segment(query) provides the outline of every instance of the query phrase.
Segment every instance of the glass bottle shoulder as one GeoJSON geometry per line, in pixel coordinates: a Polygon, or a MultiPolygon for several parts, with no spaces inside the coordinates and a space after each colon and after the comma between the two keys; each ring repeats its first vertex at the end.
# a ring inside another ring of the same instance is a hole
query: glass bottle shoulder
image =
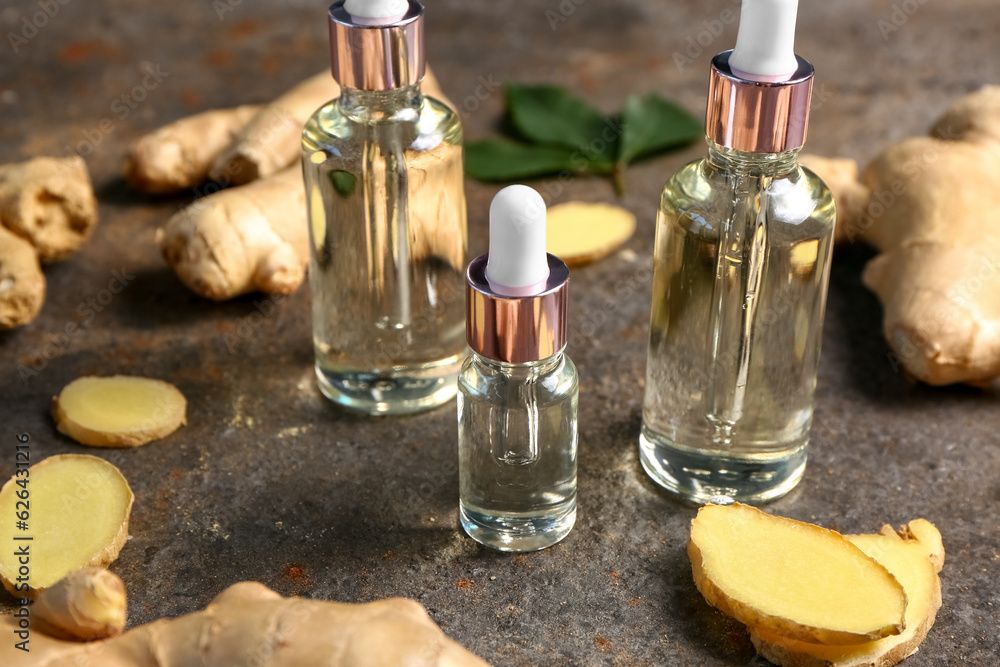
{"type": "MultiPolygon", "coordinates": [[[[738,191],[737,174],[724,170],[706,157],[687,164],[669,178],[663,190],[660,206],[661,216],[685,226],[689,233],[709,237],[718,237],[718,221],[725,219],[730,215],[738,191]]],[[[772,179],[766,190],[768,222],[776,233],[783,227],[788,232],[812,237],[823,236],[833,231],[835,212],[832,194],[820,178],[810,170],[797,164],[788,172],[772,179]]]]}
{"type": "Polygon", "coordinates": [[[501,404],[520,397],[522,393],[533,391],[535,399],[542,402],[557,402],[571,398],[578,393],[579,385],[577,368],[572,360],[563,353],[533,363],[509,364],[486,359],[474,353],[465,360],[458,379],[459,389],[464,395],[501,404]]]}
{"type": "Polygon", "coordinates": [[[423,94],[418,107],[405,106],[374,119],[346,112],[339,102],[340,98],[332,100],[315,111],[305,124],[302,135],[302,149],[307,155],[319,150],[336,154],[340,146],[376,136],[380,127],[389,125],[403,129],[407,140],[406,149],[418,151],[433,149],[443,141],[453,145],[462,145],[462,127],[458,114],[438,99],[423,94]]]}

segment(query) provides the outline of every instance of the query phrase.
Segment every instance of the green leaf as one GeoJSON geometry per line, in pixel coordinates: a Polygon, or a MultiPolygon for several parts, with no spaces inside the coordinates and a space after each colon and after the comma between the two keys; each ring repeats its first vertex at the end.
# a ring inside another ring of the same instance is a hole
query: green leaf
{"type": "Polygon", "coordinates": [[[505,85],[507,109],[512,125],[523,137],[536,143],[560,146],[577,151],[588,161],[594,163],[598,171],[610,171],[618,152],[620,125],[617,119],[607,117],[561,87],[548,85],[519,85],[509,83],[505,85]]]}
{"type": "Polygon", "coordinates": [[[689,144],[704,135],[703,125],[686,111],[654,93],[650,93],[644,97],[634,95],[628,96],[622,118],[623,129],[617,160],[620,165],[624,165],[640,157],[671,148],[689,144]]]}
{"type": "Polygon", "coordinates": [[[588,162],[574,150],[557,146],[539,146],[502,139],[488,139],[466,145],[464,158],[466,175],[476,180],[489,182],[500,181],[508,181],[552,174],[564,171],[578,172],[587,170],[588,162]]]}
{"type": "Polygon", "coordinates": [[[336,169],[329,172],[329,177],[332,185],[336,192],[343,198],[347,198],[354,193],[356,186],[356,177],[353,173],[343,170],[336,169]]]}

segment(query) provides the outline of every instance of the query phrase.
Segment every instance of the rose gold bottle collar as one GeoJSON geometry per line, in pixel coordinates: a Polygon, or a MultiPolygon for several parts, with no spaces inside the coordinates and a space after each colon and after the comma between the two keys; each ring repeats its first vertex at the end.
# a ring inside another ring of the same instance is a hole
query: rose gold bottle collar
{"type": "Polygon", "coordinates": [[[541,291],[529,296],[505,296],[493,290],[486,276],[488,253],[472,260],[468,268],[466,293],[467,309],[467,341],[474,352],[490,359],[513,363],[527,363],[546,358],[565,348],[567,337],[567,311],[569,272],[565,264],[552,254],[547,255],[549,274],[541,291]]]}
{"type": "Polygon", "coordinates": [[[777,82],[754,81],[737,76],[729,65],[730,50],[716,55],[712,60],[706,118],[706,134],[714,142],[723,146],[746,152],[772,153],[803,147],[806,137],[814,69],[809,62],[796,55],[798,69],[788,80],[777,82]]]}
{"type": "Polygon", "coordinates": [[[331,66],[334,79],[343,86],[356,89],[373,91],[397,89],[416,84],[424,77],[425,67],[423,21],[424,9],[418,0],[409,0],[409,10],[398,20],[391,23],[375,25],[357,22],[344,7],[344,0],[339,0],[330,7],[328,15],[331,53],[331,66]]]}

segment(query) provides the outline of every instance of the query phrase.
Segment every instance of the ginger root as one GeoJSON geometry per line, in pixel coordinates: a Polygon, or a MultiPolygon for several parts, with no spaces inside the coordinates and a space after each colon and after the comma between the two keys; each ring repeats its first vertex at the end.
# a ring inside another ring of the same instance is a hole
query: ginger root
{"type": "Polygon", "coordinates": [[[105,639],[119,635],[124,631],[127,617],[127,609],[125,588],[120,578],[104,568],[86,567],[71,573],[49,588],[41,592],[31,607],[32,627],[53,638],[81,641],[105,639]]]}
{"type": "Polygon", "coordinates": [[[988,86],[957,101],[935,125],[932,137],[912,138],[887,149],[865,169],[864,180],[872,194],[865,222],[872,222],[864,237],[882,252],[865,267],[863,281],[879,298],[884,308],[884,332],[892,350],[910,375],[935,386],[957,383],[985,385],[1000,375],[1000,232],[1000,208],[995,204],[1000,181],[1000,86],[988,86]]]}
{"type": "Polygon", "coordinates": [[[750,627],[751,639],[760,654],[775,664],[785,667],[889,667],[915,653],[934,623],[936,613],[941,605],[941,586],[938,574],[944,562],[944,551],[940,534],[932,524],[921,518],[909,523],[897,532],[887,525],[876,535],[846,535],[846,539],[887,568],[903,586],[907,596],[906,629],[899,635],[859,644],[844,646],[827,646],[787,639],[761,628],[750,627]]]}
{"type": "MultiPolygon", "coordinates": [[[[361,604],[338,603],[294,598],[284,598],[259,583],[245,582],[233,585],[216,597],[204,610],[171,620],[160,620],[106,640],[84,644],[62,641],[39,634],[31,635],[30,654],[16,649],[11,641],[0,642],[0,663],[7,667],[27,667],[37,665],[73,665],[78,660],[103,667],[187,667],[191,665],[224,665],[228,667],[301,667],[314,664],[330,667],[401,667],[420,664],[429,667],[486,667],[486,663],[444,635],[417,601],[397,598],[361,604]]],[[[6,618],[3,633],[9,634],[12,619],[6,618]]]]}
{"type": "Polygon", "coordinates": [[[547,209],[546,230],[546,248],[548,252],[560,258],[570,267],[584,266],[604,258],[625,243],[634,233],[636,225],[635,215],[620,207],[601,203],[567,202],[547,209]]]}
{"type": "Polygon", "coordinates": [[[8,329],[27,324],[37,315],[45,298],[45,283],[40,264],[62,260],[74,252],[89,236],[97,220],[97,205],[85,163],[79,156],[63,158],[42,157],[24,162],[0,165],[0,329],[8,329]]]}
{"type": "MultiPolygon", "coordinates": [[[[230,145],[217,156],[209,172],[212,179],[227,184],[243,185],[260,178],[265,178],[293,164],[299,156],[302,130],[307,120],[317,109],[340,95],[340,88],[327,69],[295,86],[270,103],[262,106],[237,135],[230,145]]],[[[444,99],[434,75],[428,67],[422,85],[423,92],[444,99]]]]}
{"type": "Polygon", "coordinates": [[[35,249],[29,241],[0,226],[0,329],[9,329],[28,323],[37,315],[44,301],[46,290],[46,283],[35,249]]]}
{"type": "Polygon", "coordinates": [[[709,603],[745,624],[788,639],[818,644],[836,645],[855,644],[901,633],[905,628],[904,614],[907,602],[903,587],[888,570],[838,533],[814,525],[771,515],[744,504],[724,506],[704,506],[692,522],[688,551],[696,585],[709,603]]]}
{"type": "MultiPolygon", "coordinates": [[[[208,195],[171,217],[156,236],[165,261],[188,287],[200,295],[215,300],[225,300],[254,291],[288,294],[295,292],[303,281],[309,256],[308,219],[301,168],[296,162],[301,150],[302,125],[315,110],[336,96],[340,90],[327,72],[308,79],[257,112],[226,149],[214,158],[213,177],[239,184],[260,177],[257,181],[208,195]]],[[[461,149],[443,142],[439,151],[407,151],[408,159],[421,161],[411,168],[415,176],[413,186],[422,188],[419,198],[412,193],[412,257],[436,255],[458,267],[464,264],[465,238],[461,233],[465,220],[442,219],[438,211],[455,209],[443,202],[456,194],[447,189],[435,188],[445,168],[458,163],[443,158],[441,151],[461,149]]],[[[422,90],[451,106],[428,69],[422,90]]],[[[317,227],[316,238],[322,238],[326,231],[317,227]]]]}
{"type": "Polygon", "coordinates": [[[863,239],[881,252],[864,267],[863,283],[877,295],[884,308],[884,334],[893,353],[892,365],[902,366],[908,376],[932,385],[967,384],[986,387],[1000,374],[1000,263],[1000,208],[995,203],[1000,177],[1000,86],[987,86],[956,101],[935,124],[929,136],[908,139],[883,151],[866,167],[860,184],[847,161],[810,157],[802,159],[831,186],[838,208],[838,239],[863,239]]]}
{"type": "Polygon", "coordinates": [[[0,223],[18,235],[29,240],[35,248],[41,262],[48,263],[64,259],[73,253],[89,236],[97,219],[96,201],[85,163],[78,155],[64,158],[41,157],[24,162],[0,166],[0,223]]]}
{"type": "Polygon", "coordinates": [[[211,110],[178,120],[140,138],[130,149],[126,159],[124,175],[129,184],[136,189],[152,194],[174,194],[195,187],[205,181],[215,158],[232,143],[241,129],[256,115],[261,107],[254,105],[245,105],[234,108],[211,110]]]}
{"type": "Polygon", "coordinates": [[[859,169],[856,161],[849,158],[831,158],[808,154],[804,154],[799,157],[800,164],[816,173],[829,188],[834,198],[836,207],[836,224],[834,242],[841,243],[855,240],[858,234],[859,225],[870,194],[868,188],[859,182],[859,169]]]}
{"type": "Polygon", "coordinates": [[[133,447],[142,445],[170,434],[186,422],[186,402],[184,397],[172,384],[149,378],[118,375],[107,377],[81,377],[66,385],[58,397],[53,398],[52,412],[59,431],[83,444],[102,447],[133,447]]]}
{"type": "Polygon", "coordinates": [[[21,468],[0,490],[0,513],[24,522],[25,528],[16,535],[9,532],[0,539],[0,582],[15,596],[32,598],[73,571],[83,567],[102,567],[114,562],[127,539],[129,517],[134,497],[126,480],[115,466],[95,456],[66,454],[49,457],[29,468],[21,468]],[[29,565],[25,567],[20,558],[28,553],[29,565]],[[19,537],[32,536],[32,541],[15,540],[19,537]]]}
{"type": "Polygon", "coordinates": [[[241,187],[224,190],[204,198],[173,215],[161,229],[157,230],[156,239],[165,261],[191,290],[209,299],[224,300],[253,291],[287,294],[295,292],[303,281],[308,260],[308,232],[304,189],[300,167],[295,165],[273,176],[241,187]]]}
{"type": "Polygon", "coordinates": [[[299,155],[302,130],[309,117],[322,105],[339,96],[340,89],[327,70],[300,83],[270,103],[259,108],[257,112],[237,134],[231,144],[215,157],[209,173],[212,179],[220,182],[241,185],[272,175],[294,163],[299,155]]]}

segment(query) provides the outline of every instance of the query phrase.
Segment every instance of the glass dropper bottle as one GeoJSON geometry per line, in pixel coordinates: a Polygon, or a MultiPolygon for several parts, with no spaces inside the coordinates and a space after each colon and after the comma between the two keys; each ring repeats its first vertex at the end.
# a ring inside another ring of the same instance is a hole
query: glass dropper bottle
{"type": "Polygon", "coordinates": [[[835,213],[831,193],[817,176],[797,164],[797,154],[804,144],[814,71],[812,65],[793,53],[796,0],[744,0],[736,49],[718,54],[712,61],[706,127],[709,156],[687,165],[669,179],[662,193],[656,228],[653,295],[640,452],[642,465],[654,481],[686,499],[704,503],[756,502],[779,497],[795,486],[804,473],[818,367],[835,213]]]}
{"type": "Polygon", "coordinates": [[[466,533],[481,544],[503,551],[527,551],[547,548],[566,537],[576,519],[578,378],[576,368],[564,351],[567,339],[568,268],[560,259],[545,252],[546,206],[540,194],[525,185],[512,185],[498,192],[490,207],[490,252],[471,261],[467,273],[467,339],[473,351],[459,375],[458,420],[460,499],[460,521],[466,533]]]}

